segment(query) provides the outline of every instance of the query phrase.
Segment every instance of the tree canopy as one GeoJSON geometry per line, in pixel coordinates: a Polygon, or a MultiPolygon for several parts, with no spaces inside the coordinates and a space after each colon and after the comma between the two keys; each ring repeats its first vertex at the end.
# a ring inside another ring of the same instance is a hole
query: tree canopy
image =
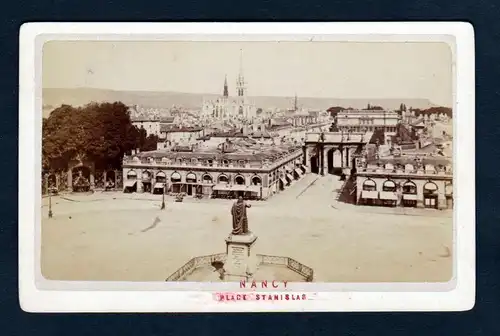
{"type": "Polygon", "coordinates": [[[113,166],[119,168],[124,154],[134,148],[140,148],[146,144],[149,149],[152,139],[148,143],[145,130],[140,130],[132,125],[127,106],[120,102],[113,103],[91,103],[83,107],[76,107],[64,105],[52,111],[49,117],[43,120],[42,155],[44,167],[54,169],[66,169],[70,160],[92,160],[97,167],[113,166]]]}

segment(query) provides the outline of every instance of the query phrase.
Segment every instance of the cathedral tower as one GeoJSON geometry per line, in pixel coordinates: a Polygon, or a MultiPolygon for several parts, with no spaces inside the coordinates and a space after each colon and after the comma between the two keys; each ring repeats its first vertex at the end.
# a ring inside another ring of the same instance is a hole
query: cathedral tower
{"type": "Polygon", "coordinates": [[[225,76],[224,85],[223,96],[226,97],[228,97],[228,88],[227,79],[227,75],[225,76]]]}
{"type": "Polygon", "coordinates": [[[242,97],[246,97],[246,84],[244,79],[243,70],[242,55],[242,51],[240,48],[240,67],[239,74],[237,78],[236,88],[237,92],[237,96],[242,97]]]}

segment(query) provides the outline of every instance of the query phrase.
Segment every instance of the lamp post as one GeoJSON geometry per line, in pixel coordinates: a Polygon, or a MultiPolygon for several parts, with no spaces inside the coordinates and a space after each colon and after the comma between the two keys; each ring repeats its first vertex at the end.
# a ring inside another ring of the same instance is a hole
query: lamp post
{"type": "Polygon", "coordinates": [[[52,207],[51,198],[51,191],[49,188],[48,192],[49,198],[49,206],[48,217],[51,218],[53,217],[52,207]]]}
{"type": "Polygon", "coordinates": [[[165,208],[165,196],[166,182],[163,187],[162,198],[161,210],[164,210],[165,208]]]}
{"type": "Polygon", "coordinates": [[[49,204],[48,217],[51,218],[53,217],[52,207],[51,196],[51,189],[49,181],[49,178],[50,174],[47,174],[46,177],[47,185],[47,189],[49,200],[49,204]]]}

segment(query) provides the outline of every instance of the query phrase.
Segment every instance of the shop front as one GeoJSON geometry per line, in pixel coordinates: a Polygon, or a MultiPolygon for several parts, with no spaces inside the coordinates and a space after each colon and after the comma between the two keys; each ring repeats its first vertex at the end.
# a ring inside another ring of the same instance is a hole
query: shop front
{"type": "Polygon", "coordinates": [[[198,192],[197,176],[193,173],[189,173],[186,175],[186,179],[185,190],[186,194],[190,196],[195,196],[198,192]]]}
{"type": "Polygon", "coordinates": [[[382,190],[379,195],[382,205],[387,206],[396,206],[397,204],[397,200],[398,200],[396,192],[396,185],[394,181],[390,180],[387,180],[383,183],[382,190]]]}
{"type": "Polygon", "coordinates": [[[430,208],[437,209],[438,205],[438,193],[437,195],[438,188],[436,184],[432,182],[428,182],[424,185],[423,189],[424,201],[424,207],[426,208],[430,208]]]}
{"type": "Polygon", "coordinates": [[[403,198],[402,203],[404,207],[416,207],[417,205],[417,188],[415,183],[411,181],[408,181],[403,184],[402,189],[402,194],[403,198]]]}
{"type": "Polygon", "coordinates": [[[206,174],[202,176],[202,180],[201,191],[204,197],[208,197],[209,198],[212,196],[213,190],[214,185],[212,176],[208,174],[206,174]]]}
{"type": "Polygon", "coordinates": [[[153,194],[163,194],[165,191],[167,181],[166,180],[166,174],[163,172],[161,171],[157,173],[155,179],[155,183],[153,187],[153,194]]]}
{"type": "Polygon", "coordinates": [[[152,173],[147,170],[142,173],[142,177],[141,181],[143,186],[143,192],[152,192],[152,173]]]}
{"type": "Polygon", "coordinates": [[[131,170],[127,172],[126,179],[124,183],[124,191],[125,193],[129,193],[136,192],[137,190],[137,173],[133,170],[131,170]]]}
{"type": "Polygon", "coordinates": [[[376,205],[378,202],[379,197],[376,184],[375,181],[371,180],[372,179],[368,179],[363,182],[363,184],[362,189],[360,197],[359,203],[366,205],[376,205]]]}
{"type": "Polygon", "coordinates": [[[170,176],[170,187],[169,191],[174,194],[178,194],[182,192],[182,178],[180,174],[181,173],[175,172],[170,176]]]}

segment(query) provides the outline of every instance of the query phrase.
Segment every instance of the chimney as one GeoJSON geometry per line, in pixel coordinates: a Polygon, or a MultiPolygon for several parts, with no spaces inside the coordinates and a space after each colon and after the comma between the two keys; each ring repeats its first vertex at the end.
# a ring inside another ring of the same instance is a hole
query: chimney
{"type": "Polygon", "coordinates": [[[136,151],[137,154],[140,153],[140,148],[137,148],[136,151]]]}
{"type": "Polygon", "coordinates": [[[135,155],[136,154],[136,150],[132,149],[131,151],[131,155],[135,155]]]}
{"type": "Polygon", "coordinates": [[[246,125],[244,125],[242,129],[243,132],[242,132],[244,136],[248,136],[248,126],[246,125]]]}

